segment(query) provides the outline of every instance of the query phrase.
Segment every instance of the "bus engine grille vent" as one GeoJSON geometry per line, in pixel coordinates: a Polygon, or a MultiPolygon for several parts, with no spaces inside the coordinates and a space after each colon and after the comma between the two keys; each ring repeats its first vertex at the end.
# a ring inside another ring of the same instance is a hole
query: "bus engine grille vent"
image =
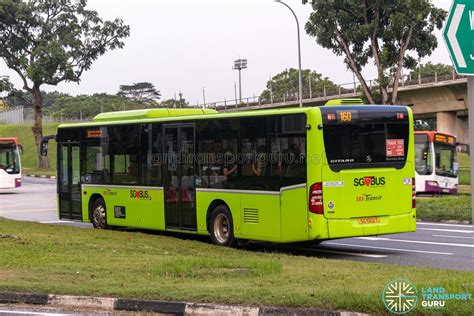
{"type": "Polygon", "coordinates": [[[259,218],[258,209],[244,209],[244,223],[251,223],[258,224],[259,222],[259,218]]]}

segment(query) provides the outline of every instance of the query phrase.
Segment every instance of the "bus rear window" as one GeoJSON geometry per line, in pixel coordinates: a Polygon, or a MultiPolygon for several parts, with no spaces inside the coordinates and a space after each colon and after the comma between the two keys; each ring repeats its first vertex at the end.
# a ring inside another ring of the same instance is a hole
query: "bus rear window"
{"type": "Polygon", "coordinates": [[[378,112],[376,107],[368,113],[364,110],[351,109],[350,111],[338,107],[337,111],[333,110],[323,110],[323,130],[326,155],[330,168],[334,171],[339,171],[345,169],[368,168],[391,167],[399,169],[404,167],[408,151],[409,135],[409,125],[408,114],[405,108],[397,107],[393,110],[378,112]]]}

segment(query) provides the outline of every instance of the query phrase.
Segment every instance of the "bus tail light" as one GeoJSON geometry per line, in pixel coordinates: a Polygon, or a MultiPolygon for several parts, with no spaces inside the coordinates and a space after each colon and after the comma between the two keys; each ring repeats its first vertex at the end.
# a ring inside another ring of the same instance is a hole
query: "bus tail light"
{"type": "Polygon", "coordinates": [[[323,201],[322,188],[322,184],[323,183],[319,182],[314,184],[310,187],[309,206],[310,213],[311,212],[317,214],[324,214],[323,201]]]}
{"type": "Polygon", "coordinates": [[[15,178],[15,187],[20,187],[22,182],[21,183],[21,178],[15,178]]]}
{"type": "Polygon", "coordinates": [[[412,181],[412,207],[413,209],[416,208],[416,186],[415,179],[413,176],[412,181]]]}

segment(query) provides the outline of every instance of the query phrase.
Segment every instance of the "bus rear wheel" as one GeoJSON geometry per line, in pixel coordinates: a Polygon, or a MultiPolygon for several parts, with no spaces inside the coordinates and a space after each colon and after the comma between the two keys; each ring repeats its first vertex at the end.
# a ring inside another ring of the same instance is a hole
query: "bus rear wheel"
{"type": "Polygon", "coordinates": [[[232,217],[230,211],[227,206],[223,205],[219,205],[214,208],[211,214],[209,223],[210,225],[210,231],[212,242],[216,245],[231,247],[235,246],[237,242],[234,237],[233,226],[233,222],[232,217]]]}
{"type": "Polygon", "coordinates": [[[101,198],[97,198],[92,205],[92,223],[94,228],[101,229],[107,229],[108,227],[106,219],[106,206],[104,200],[101,198]]]}

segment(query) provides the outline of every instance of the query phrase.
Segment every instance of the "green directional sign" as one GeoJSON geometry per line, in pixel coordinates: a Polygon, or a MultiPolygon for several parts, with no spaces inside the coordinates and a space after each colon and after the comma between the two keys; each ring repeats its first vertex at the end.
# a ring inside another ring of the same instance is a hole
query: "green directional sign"
{"type": "Polygon", "coordinates": [[[444,31],[444,37],[452,59],[458,73],[464,75],[474,75],[474,0],[454,0],[444,31]]]}

